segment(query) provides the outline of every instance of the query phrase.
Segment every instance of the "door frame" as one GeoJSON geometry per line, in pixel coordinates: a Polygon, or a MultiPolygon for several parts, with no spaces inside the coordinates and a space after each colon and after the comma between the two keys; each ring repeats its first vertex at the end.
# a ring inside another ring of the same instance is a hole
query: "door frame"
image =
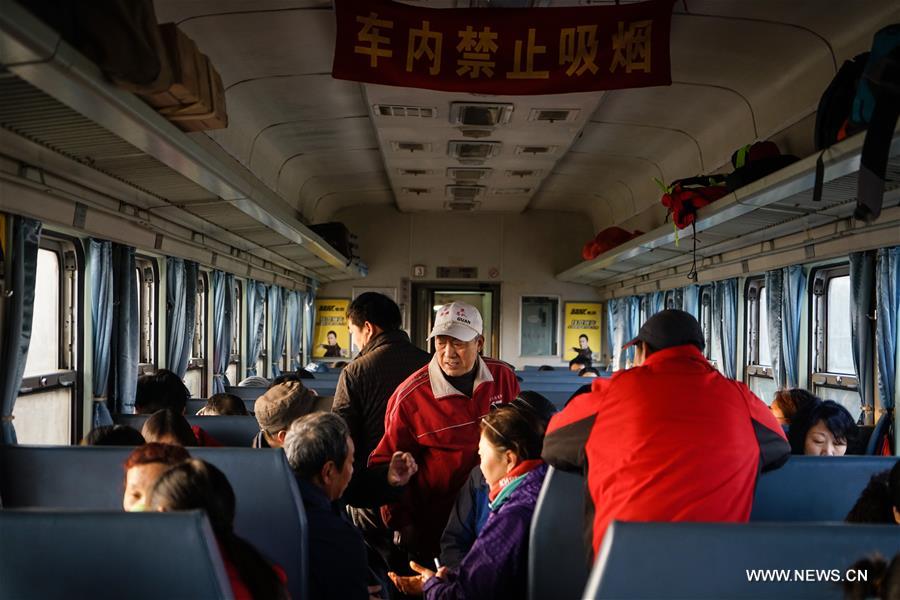
{"type": "Polygon", "coordinates": [[[499,359],[501,351],[500,339],[501,324],[500,320],[501,292],[500,284],[490,283],[445,281],[417,281],[411,283],[411,297],[410,336],[413,343],[426,351],[433,352],[432,344],[426,341],[427,336],[430,331],[433,300],[435,292],[490,292],[492,296],[491,314],[492,330],[490,334],[490,341],[493,357],[499,359]]]}

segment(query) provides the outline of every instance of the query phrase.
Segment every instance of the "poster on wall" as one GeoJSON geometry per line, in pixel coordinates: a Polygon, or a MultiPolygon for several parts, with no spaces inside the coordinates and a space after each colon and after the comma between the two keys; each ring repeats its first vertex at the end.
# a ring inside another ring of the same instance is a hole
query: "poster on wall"
{"type": "Polygon", "coordinates": [[[594,363],[601,360],[601,303],[566,302],[564,313],[564,357],[567,362],[578,356],[583,356],[589,359],[594,363]]]}
{"type": "Polygon", "coordinates": [[[312,353],[313,358],[329,358],[333,359],[350,358],[350,337],[347,325],[346,314],[349,303],[349,299],[333,299],[324,298],[315,300],[314,346],[312,353]]]}

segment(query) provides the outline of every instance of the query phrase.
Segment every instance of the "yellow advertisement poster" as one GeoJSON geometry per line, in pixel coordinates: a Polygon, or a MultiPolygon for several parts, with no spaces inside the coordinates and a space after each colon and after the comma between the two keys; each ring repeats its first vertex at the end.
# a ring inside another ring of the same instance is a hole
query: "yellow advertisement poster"
{"type": "Polygon", "coordinates": [[[346,299],[315,299],[315,306],[314,345],[312,352],[313,358],[350,358],[350,336],[348,331],[346,314],[350,301],[346,299]]]}
{"type": "Polygon", "coordinates": [[[589,358],[593,363],[601,360],[601,303],[591,303],[566,302],[564,312],[564,358],[568,361],[579,355],[589,358]]]}

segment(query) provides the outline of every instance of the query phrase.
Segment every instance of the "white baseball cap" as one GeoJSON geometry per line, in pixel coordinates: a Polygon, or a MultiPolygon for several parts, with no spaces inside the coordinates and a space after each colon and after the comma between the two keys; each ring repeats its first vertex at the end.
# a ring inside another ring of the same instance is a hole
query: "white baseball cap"
{"type": "Polygon", "coordinates": [[[454,302],[443,306],[438,310],[433,328],[427,339],[442,335],[449,336],[465,342],[471,341],[483,333],[483,320],[478,310],[470,304],[459,302],[454,302]]]}

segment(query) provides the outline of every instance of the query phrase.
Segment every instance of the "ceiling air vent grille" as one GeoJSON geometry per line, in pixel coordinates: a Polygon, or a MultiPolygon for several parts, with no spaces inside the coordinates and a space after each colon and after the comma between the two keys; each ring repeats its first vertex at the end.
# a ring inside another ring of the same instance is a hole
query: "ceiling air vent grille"
{"type": "Polygon", "coordinates": [[[505,103],[476,103],[452,102],[450,109],[450,122],[455,125],[479,127],[494,127],[508,123],[513,111],[513,104],[505,103]]]}
{"type": "Polygon", "coordinates": [[[470,183],[480,181],[488,177],[493,170],[489,168],[447,168],[447,176],[459,182],[468,182],[470,183]]]}
{"type": "Polygon", "coordinates": [[[516,147],[516,154],[546,155],[554,153],[556,150],[556,146],[527,145],[521,145],[516,147]]]}
{"type": "Polygon", "coordinates": [[[431,192],[431,188],[419,187],[402,187],[402,192],[406,194],[411,194],[418,195],[427,194],[431,192]]]}
{"type": "Polygon", "coordinates": [[[553,123],[558,122],[572,122],[576,120],[580,111],[577,109],[532,109],[528,119],[531,121],[540,121],[553,123]]]}
{"type": "Polygon", "coordinates": [[[465,164],[478,164],[499,153],[501,145],[501,142],[480,142],[458,141],[449,141],[448,152],[451,158],[456,158],[465,164]]]}
{"type": "Polygon", "coordinates": [[[532,189],[527,187],[512,187],[508,188],[494,188],[491,190],[491,194],[504,196],[515,195],[525,195],[531,193],[532,189]]]}
{"type": "Polygon", "coordinates": [[[404,176],[409,176],[414,177],[432,175],[435,171],[428,169],[402,168],[398,170],[399,175],[404,176]]]}
{"type": "Polygon", "coordinates": [[[479,207],[481,203],[477,201],[465,202],[467,201],[449,201],[444,203],[444,208],[449,211],[471,211],[475,210],[479,207]]]}
{"type": "Polygon", "coordinates": [[[507,170],[505,174],[509,177],[517,177],[521,178],[532,177],[536,177],[541,175],[541,171],[532,169],[523,169],[521,170],[507,170]]]}
{"type": "Polygon", "coordinates": [[[396,117],[419,118],[434,118],[438,115],[435,107],[423,107],[395,105],[374,105],[375,113],[381,116],[396,117]]]}
{"type": "Polygon", "coordinates": [[[446,186],[446,194],[456,201],[473,201],[482,195],[485,191],[485,187],[476,185],[450,185],[446,186]]]}
{"type": "Polygon", "coordinates": [[[392,147],[395,152],[408,152],[412,153],[419,152],[426,152],[431,150],[431,143],[395,141],[391,143],[392,147]]]}

